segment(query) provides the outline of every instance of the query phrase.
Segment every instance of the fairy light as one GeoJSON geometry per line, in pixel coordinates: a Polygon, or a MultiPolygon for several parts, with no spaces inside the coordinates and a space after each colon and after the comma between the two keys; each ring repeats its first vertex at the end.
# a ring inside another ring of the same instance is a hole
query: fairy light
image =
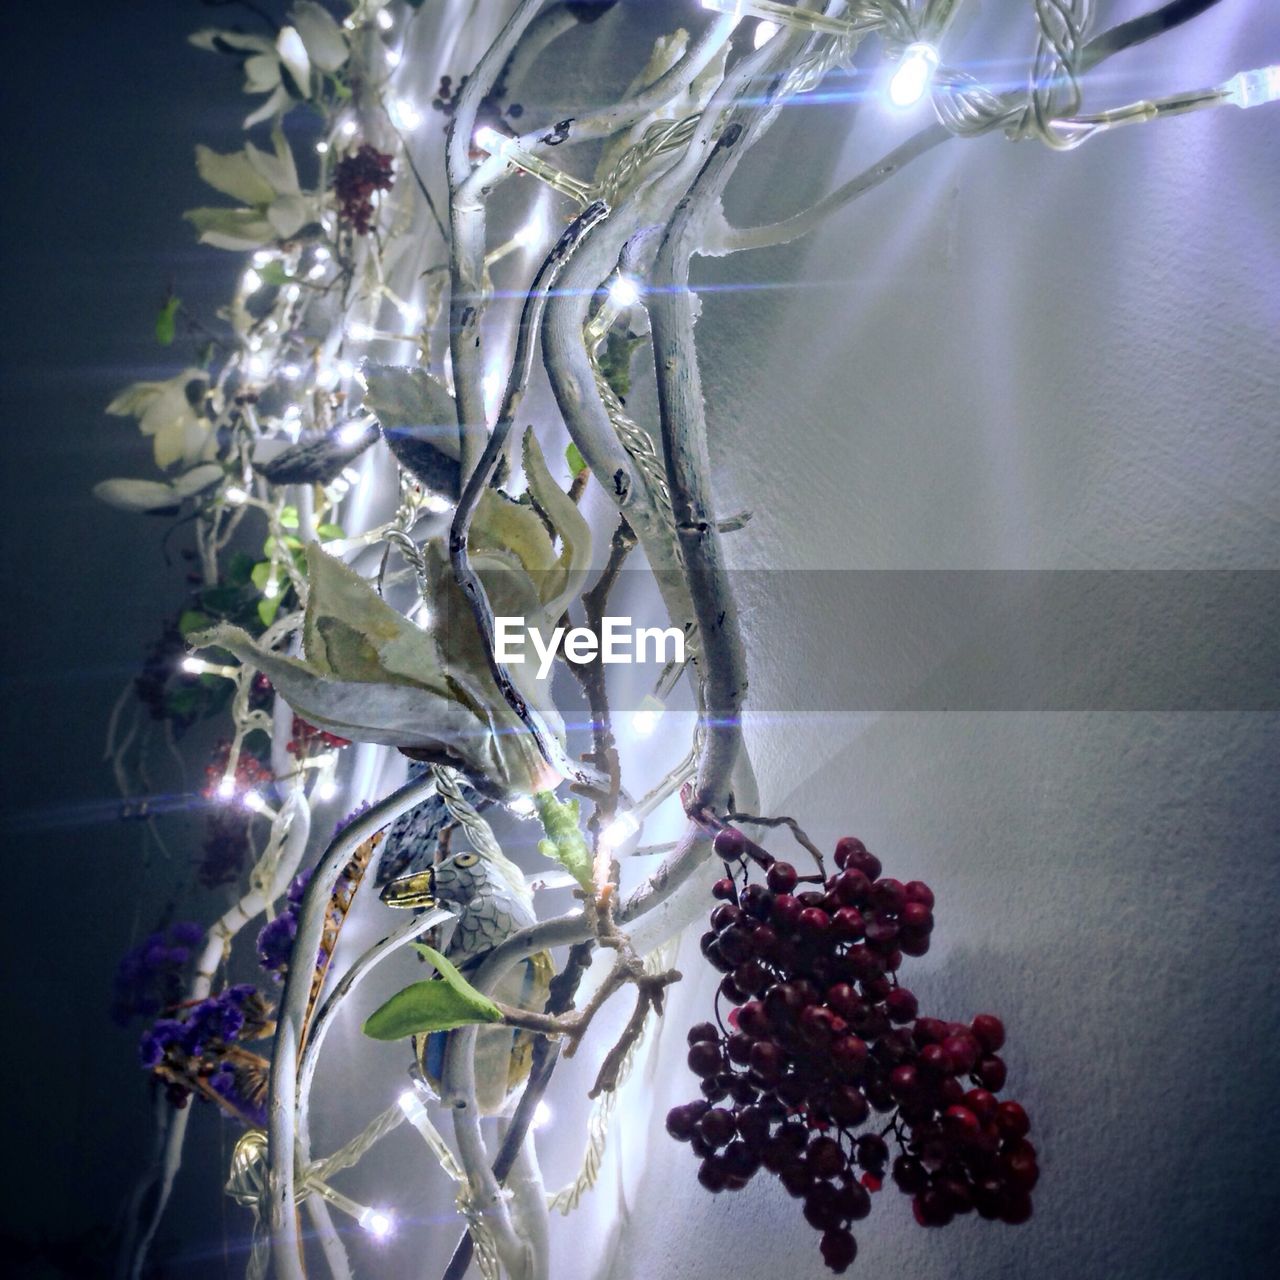
{"type": "Polygon", "coordinates": [[[297,283],[288,285],[284,291],[284,296],[287,302],[294,303],[299,300],[301,293],[301,288],[297,283]]]}
{"type": "Polygon", "coordinates": [[[532,797],[527,795],[521,795],[508,802],[507,807],[509,811],[521,818],[528,818],[534,815],[536,807],[532,797]]]}
{"type": "Polygon", "coordinates": [[[372,326],[365,322],[357,321],[349,325],[346,332],[354,341],[365,342],[372,340],[375,336],[375,331],[372,326]]]}
{"type": "Polygon", "coordinates": [[[316,262],[323,263],[329,261],[331,257],[330,250],[324,246],[319,246],[314,251],[313,256],[316,262]]]}
{"type": "Polygon", "coordinates": [[[240,672],[237,668],[224,665],[211,663],[195,656],[187,656],[182,660],[181,667],[184,672],[193,675],[214,675],[233,680],[238,678],[240,672]]]}
{"type": "Polygon", "coordinates": [[[638,282],[630,276],[618,273],[609,284],[604,301],[587,325],[585,331],[588,346],[598,345],[621,315],[640,301],[641,291],[638,282]]]}
{"type": "Polygon", "coordinates": [[[317,1178],[309,1178],[306,1183],[307,1190],[316,1192],[330,1204],[356,1221],[361,1228],[377,1239],[384,1240],[394,1233],[394,1219],[388,1211],[369,1206],[361,1205],[317,1178]]]}
{"type": "Polygon", "coordinates": [[[338,788],[335,780],[330,773],[326,772],[318,780],[314,790],[314,797],[320,801],[327,802],[337,797],[338,788]]]}
{"type": "Polygon", "coordinates": [[[778,24],[769,20],[760,20],[757,25],[753,39],[753,48],[758,50],[776,35],[780,29],[778,24]]]}
{"type": "Polygon", "coordinates": [[[502,384],[500,376],[497,372],[492,371],[483,375],[482,382],[483,395],[487,405],[491,407],[497,399],[502,389],[502,384]]]}
{"type": "Polygon", "coordinates": [[[421,506],[428,514],[443,514],[451,510],[453,504],[441,494],[435,493],[427,493],[422,501],[421,506]]]}
{"type": "Polygon", "coordinates": [[[604,829],[600,834],[599,841],[602,850],[612,852],[617,850],[640,830],[640,822],[633,812],[628,810],[617,815],[604,829]]]}
{"type": "Polygon", "coordinates": [[[414,1089],[406,1089],[398,1096],[397,1103],[408,1122],[418,1131],[439,1163],[443,1172],[458,1183],[464,1182],[465,1178],[452,1152],[432,1123],[422,1099],[414,1089]]]}
{"type": "Polygon", "coordinates": [[[263,594],[264,598],[269,600],[277,598],[280,593],[280,584],[276,574],[274,563],[263,588],[263,594]]]}
{"type": "Polygon", "coordinates": [[[260,380],[264,378],[270,373],[271,363],[268,357],[263,353],[255,352],[246,361],[245,368],[249,377],[255,380],[260,380]]]}
{"type": "Polygon", "coordinates": [[[339,126],[339,131],[342,136],[349,139],[356,133],[357,125],[354,120],[348,119],[339,126]]]}
{"type": "Polygon", "coordinates": [[[235,792],[236,786],[234,774],[226,774],[219,782],[217,789],[217,794],[220,798],[227,799],[231,798],[235,792]]]}
{"type": "Polygon", "coordinates": [[[638,737],[644,738],[650,736],[656,729],[665,711],[665,704],[653,695],[646,695],[639,707],[631,716],[631,727],[638,737]]]}
{"type": "Polygon", "coordinates": [[[248,501],[249,495],[244,489],[238,486],[233,485],[227,487],[224,491],[224,501],[229,505],[235,506],[242,505],[248,501]]]}
{"type": "Polygon", "coordinates": [[[295,363],[287,363],[280,367],[280,373],[285,379],[292,380],[299,378],[302,372],[301,367],[295,363]]]}
{"type": "Polygon", "coordinates": [[[535,1107],[532,1122],[532,1129],[537,1130],[545,1128],[551,1123],[553,1113],[549,1105],[543,1100],[539,1100],[535,1107]]]}
{"type": "Polygon", "coordinates": [[[393,20],[391,15],[386,8],[378,10],[376,21],[379,28],[384,31],[390,30],[393,24],[393,20]]]}
{"type": "Polygon", "coordinates": [[[330,148],[328,141],[321,139],[316,142],[315,147],[316,152],[321,155],[327,154],[330,148]]]}
{"type": "Polygon", "coordinates": [[[938,54],[932,45],[924,42],[917,42],[907,46],[889,82],[888,91],[890,101],[900,109],[915,105],[925,96],[938,63],[938,54]]]}
{"type": "Polygon", "coordinates": [[[393,69],[399,66],[403,56],[399,50],[392,49],[388,49],[386,53],[386,60],[389,67],[393,69]]]}
{"type": "Polygon", "coordinates": [[[385,1239],[393,1233],[394,1223],[390,1215],[380,1210],[368,1208],[361,1214],[357,1220],[360,1226],[376,1238],[385,1239]]]}
{"type": "Polygon", "coordinates": [[[422,113],[414,104],[406,99],[399,98],[392,100],[388,107],[388,113],[394,125],[404,131],[412,131],[418,128],[423,119],[422,113]]]}
{"type": "Polygon", "coordinates": [[[483,126],[474,133],[473,141],[476,148],[492,156],[498,157],[533,177],[537,178],[556,191],[578,201],[585,206],[591,203],[593,191],[590,185],[568,175],[518,145],[516,139],[507,136],[490,126],[483,126]]]}
{"type": "Polygon", "coordinates": [[[275,817],[275,811],[266,801],[257,790],[251,789],[244,793],[241,801],[245,808],[260,816],[269,817],[275,817]]]}
{"type": "Polygon", "coordinates": [[[243,292],[247,295],[251,295],[261,289],[263,282],[258,271],[251,267],[244,272],[241,283],[243,292]]]}
{"type": "Polygon", "coordinates": [[[885,25],[884,18],[875,13],[847,19],[829,17],[824,14],[769,0],[702,0],[702,8],[739,19],[746,17],[764,18],[783,26],[805,31],[843,36],[878,29],[885,25]]]}
{"type": "Polygon", "coordinates": [[[252,256],[252,261],[255,266],[260,267],[268,265],[273,259],[275,255],[269,250],[261,249],[254,252],[252,256]]]}
{"type": "Polygon", "coordinates": [[[342,359],[337,362],[335,366],[339,381],[346,381],[352,379],[356,373],[356,368],[353,362],[347,359],[342,359]]]}
{"type": "Polygon", "coordinates": [[[1222,86],[1222,94],[1226,102],[1244,109],[1280,100],[1280,64],[1239,73],[1222,86]]]}

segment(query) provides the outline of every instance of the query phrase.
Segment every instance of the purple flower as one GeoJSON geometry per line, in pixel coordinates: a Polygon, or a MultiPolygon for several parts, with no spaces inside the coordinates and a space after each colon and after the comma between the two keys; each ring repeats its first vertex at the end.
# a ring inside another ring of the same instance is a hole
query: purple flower
{"type": "Polygon", "coordinates": [[[339,820],[335,826],[333,834],[336,835],[346,828],[370,807],[369,800],[363,801],[343,818],[339,820]]]}
{"type": "Polygon", "coordinates": [[[174,943],[188,947],[196,945],[203,940],[205,932],[204,927],[195,921],[180,921],[174,923],[170,928],[170,937],[174,943]]]}
{"type": "Polygon", "coordinates": [[[259,933],[257,944],[259,962],[262,968],[280,978],[288,966],[297,932],[297,919],[292,911],[286,911],[267,924],[259,933]]]}
{"type": "Polygon", "coordinates": [[[286,893],[286,903],[295,908],[300,906],[313,873],[313,869],[308,869],[299,873],[291,882],[286,893]]]}

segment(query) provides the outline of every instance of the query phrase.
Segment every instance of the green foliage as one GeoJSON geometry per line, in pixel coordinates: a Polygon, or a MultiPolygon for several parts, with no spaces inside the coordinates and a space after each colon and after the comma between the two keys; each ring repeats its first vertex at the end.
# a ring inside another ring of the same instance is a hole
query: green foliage
{"type": "Polygon", "coordinates": [[[286,285],[292,279],[280,261],[272,261],[257,269],[259,276],[265,285],[279,287],[286,285]]]}
{"type": "Polygon", "coordinates": [[[444,956],[430,946],[414,943],[415,948],[438,970],[438,978],[412,984],[394,995],[370,1015],[363,1027],[364,1034],[375,1040],[393,1041],[417,1034],[428,1034],[472,1024],[502,1022],[503,1016],[497,1005],[477,991],[444,956]]]}
{"type": "Polygon", "coordinates": [[[539,841],[538,850],[544,856],[557,861],[569,871],[583,888],[589,892],[594,892],[592,857],[580,825],[579,802],[576,798],[565,802],[559,802],[551,791],[541,791],[534,794],[534,803],[547,838],[539,841]]]}
{"type": "Polygon", "coordinates": [[[167,298],[156,317],[155,326],[155,335],[158,342],[164,346],[171,346],[174,340],[176,329],[176,315],[181,306],[181,299],[171,293],[167,298]]]}
{"type": "Polygon", "coordinates": [[[623,330],[616,329],[611,331],[598,357],[599,365],[607,383],[619,398],[625,400],[631,389],[630,365],[636,349],[645,343],[645,338],[629,338],[623,330]]]}
{"type": "Polygon", "coordinates": [[[566,448],[565,455],[566,461],[572,476],[576,476],[586,469],[587,464],[576,444],[572,442],[566,448]]]}

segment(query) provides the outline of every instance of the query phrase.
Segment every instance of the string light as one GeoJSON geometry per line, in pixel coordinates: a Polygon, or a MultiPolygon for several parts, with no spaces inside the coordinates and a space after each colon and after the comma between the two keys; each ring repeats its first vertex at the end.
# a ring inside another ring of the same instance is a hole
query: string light
{"type": "Polygon", "coordinates": [[[234,485],[227,487],[224,491],[224,499],[227,504],[235,506],[242,505],[248,501],[249,494],[242,488],[234,485]]]}
{"type": "Polygon", "coordinates": [[[631,277],[619,273],[609,284],[604,301],[585,328],[586,339],[589,346],[599,345],[622,313],[634,306],[640,301],[641,293],[639,284],[631,277]]]}
{"type": "Polygon", "coordinates": [[[464,1180],[464,1176],[453,1155],[432,1123],[422,1100],[413,1089],[407,1089],[400,1094],[397,1101],[401,1111],[422,1137],[435,1156],[445,1174],[461,1184],[464,1180]]]}
{"type": "Polygon", "coordinates": [[[404,131],[414,131],[422,122],[422,113],[412,103],[405,99],[393,99],[388,108],[388,113],[394,125],[404,131]]]}
{"type": "Polygon", "coordinates": [[[842,36],[875,30],[885,26],[885,20],[877,14],[845,19],[829,17],[822,13],[798,9],[793,6],[768,0],[702,0],[702,8],[740,19],[747,17],[762,18],[800,30],[842,36]]]}
{"type": "Polygon", "coordinates": [[[226,774],[219,782],[217,789],[218,796],[225,799],[233,796],[236,788],[234,774],[226,774]]]}
{"type": "Polygon", "coordinates": [[[545,1100],[539,1100],[535,1107],[532,1122],[532,1128],[537,1131],[549,1125],[552,1119],[552,1110],[545,1100]]]}
{"type": "Polygon", "coordinates": [[[387,9],[383,8],[378,11],[376,19],[377,24],[381,30],[385,31],[390,30],[393,24],[393,20],[391,15],[387,9]]]}
{"type": "Polygon", "coordinates": [[[197,675],[215,675],[230,679],[238,679],[239,672],[237,668],[208,662],[195,656],[187,656],[181,661],[182,670],[188,674],[197,675]]]}
{"type": "Polygon", "coordinates": [[[325,155],[329,150],[329,143],[325,140],[321,139],[316,142],[315,147],[316,152],[321,155],[325,155]]]}
{"type": "Polygon", "coordinates": [[[916,42],[906,47],[889,83],[888,90],[890,101],[897,107],[904,108],[915,105],[925,96],[938,63],[938,54],[931,44],[923,42],[916,42]]]}
{"type": "Polygon", "coordinates": [[[590,185],[568,175],[518,145],[516,140],[489,126],[483,126],[475,132],[473,140],[476,148],[491,155],[500,157],[508,163],[537,178],[558,192],[578,201],[584,206],[591,203],[593,191],[590,185]]]}
{"type": "Polygon", "coordinates": [[[336,370],[339,380],[344,381],[352,379],[354,377],[356,370],[354,363],[346,359],[337,361],[336,370]]]}
{"type": "Polygon", "coordinates": [[[366,342],[372,340],[376,335],[374,328],[366,322],[357,321],[348,326],[347,331],[349,337],[358,342],[366,342]]]}
{"type": "Polygon", "coordinates": [[[491,404],[496,400],[502,389],[501,377],[497,372],[491,371],[482,377],[482,391],[487,404],[491,404]]]}
{"type": "Polygon", "coordinates": [[[534,815],[536,806],[531,796],[521,795],[508,802],[507,807],[509,811],[521,818],[528,818],[534,815]]]}
{"type": "Polygon", "coordinates": [[[387,49],[386,56],[387,65],[393,69],[399,66],[402,58],[402,54],[399,50],[391,49],[387,49]]]}
{"type": "Polygon", "coordinates": [[[254,353],[248,359],[245,366],[247,374],[254,380],[261,380],[269,374],[271,366],[268,357],[261,353],[254,353]]]}
{"type": "Polygon", "coordinates": [[[244,272],[241,283],[243,292],[247,295],[251,295],[257,292],[262,286],[263,282],[261,277],[257,270],[250,268],[244,272]]]}
{"type": "Polygon", "coordinates": [[[348,119],[340,126],[339,131],[345,138],[349,138],[353,137],[357,129],[357,125],[354,120],[348,119]]]}
{"type": "Polygon", "coordinates": [[[394,1231],[394,1219],[387,1211],[361,1205],[315,1177],[306,1181],[308,1189],[317,1192],[330,1204],[355,1220],[361,1228],[377,1239],[387,1239],[394,1231]]]}
{"type": "Polygon", "coordinates": [[[753,48],[758,50],[776,35],[780,29],[777,23],[767,20],[760,20],[757,25],[753,39],[753,48]]]}
{"type": "Polygon", "coordinates": [[[322,245],[316,248],[313,255],[316,262],[323,263],[329,261],[331,257],[330,249],[322,245]]]}
{"type": "Polygon", "coordinates": [[[665,704],[653,695],[646,695],[639,707],[631,716],[631,726],[636,735],[642,738],[650,736],[655,730],[665,711],[665,704]]]}
{"type": "Polygon", "coordinates": [[[345,448],[353,446],[365,437],[369,430],[372,420],[368,417],[353,420],[338,428],[335,432],[335,438],[340,446],[345,448]]]}
{"type": "Polygon", "coordinates": [[[442,514],[451,510],[453,504],[442,495],[435,493],[428,493],[422,501],[422,508],[429,514],[442,514]]]}
{"type": "Polygon", "coordinates": [[[275,817],[275,811],[265,800],[257,790],[249,789],[242,798],[242,803],[244,807],[261,816],[268,817],[275,817]]]}
{"type": "Polygon", "coordinates": [[[1280,100],[1280,64],[1239,73],[1226,83],[1221,90],[1224,100],[1243,109],[1280,100]]]}
{"type": "Polygon", "coordinates": [[[254,252],[252,256],[253,264],[257,267],[263,267],[269,264],[273,260],[274,254],[269,250],[261,249],[254,252]]]}
{"type": "Polygon", "coordinates": [[[640,830],[640,820],[630,811],[624,811],[616,816],[602,831],[599,838],[601,848],[610,852],[616,851],[640,830]]]}

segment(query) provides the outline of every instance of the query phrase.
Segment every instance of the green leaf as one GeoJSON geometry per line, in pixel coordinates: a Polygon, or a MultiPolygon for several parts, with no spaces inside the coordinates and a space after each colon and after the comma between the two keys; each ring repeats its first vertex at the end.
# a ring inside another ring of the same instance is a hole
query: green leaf
{"type": "Polygon", "coordinates": [[[282,527],[295,529],[299,527],[299,518],[297,508],[292,506],[285,506],[281,508],[280,517],[280,523],[282,527]]]}
{"type": "Polygon", "coordinates": [[[213,620],[206,614],[197,610],[185,610],[180,616],[178,622],[178,629],[184,638],[193,633],[209,626],[213,620]]]}
{"type": "Polygon", "coordinates": [[[271,565],[270,561],[264,561],[254,564],[251,575],[251,580],[254,586],[260,591],[265,590],[266,584],[270,577],[271,565]]]}
{"type": "Polygon", "coordinates": [[[181,300],[175,295],[170,295],[158,313],[155,324],[155,335],[158,342],[164,346],[170,346],[174,342],[176,327],[176,315],[181,306],[181,300]]]}
{"type": "Polygon", "coordinates": [[[317,537],[322,541],[341,539],[345,537],[345,533],[341,526],[335,524],[325,523],[318,526],[316,530],[317,537]]]}
{"type": "Polygon", "coordinates": [[[575,442],[570,442],[565,452],[565,456],[571,475],[576,476],[585,469],[587,465],[575,442]]]}
{"type": "Polygon", "coordinates": [[[439,978],[415,983],[395,994],[366,1020],[363,1027],[364,1034],[376,1040],[393,1041],[415,1034],[427,1034],[473,1024],[502,1022],[503,1016],[498,1006],[471,986],[445,957],[425,944],[412,944],[438,970],[439,978]]]}
{"type": "Polygon", "coordinates": [[[242,550],[237,550],[231,557],[224,575],[227,583],[236,586],[247,586],[251,581],[251,574],[255,562],[252,556],[242,550]]]}
{"type": "Polygon", "coordinates": [[[286,285],[292,279],[280,261],[271,261],[258,269],[258,274],[265,285],[277,287],[286,285]]]}
{"type": "Polygon", "coordinates": [[[257,603],[257,614],[259,619],[264,627],[269,627],[275,619],[282,601],[282,592],[272,597],[264,598],[257,603]]]}
{"type": "Polygon", "coordinates": [[[564,803],[558,801],[551,791],[535,792],[533,799],[547,838],[539,841],[538,850],[544,856],[560,862],[587,892],[594,892],[592,857],[580,825],[579,803],[576,798],[564,803]]]}

